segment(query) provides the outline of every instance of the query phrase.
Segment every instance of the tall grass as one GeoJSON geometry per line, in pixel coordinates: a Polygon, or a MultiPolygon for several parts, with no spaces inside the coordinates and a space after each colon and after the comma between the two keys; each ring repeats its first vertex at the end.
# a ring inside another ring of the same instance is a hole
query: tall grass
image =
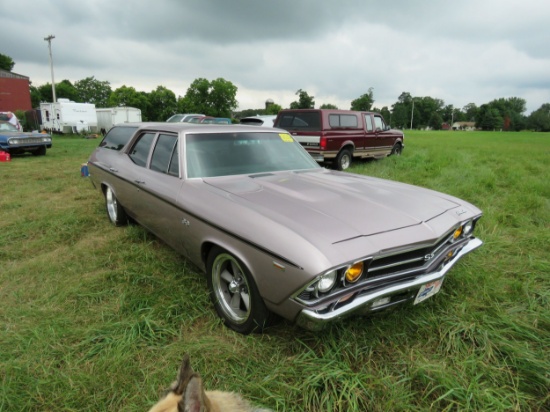
{"type": "Polygon", "coordinates": [[[9,163],[0,163],[0,380],[0,410],[146,411],[172,381],[184,351],[190,354],[193,367],[202,374],[207,388],[238,391],[255,403],[281,411],[495,410],[550,410],[550,263],[548,257],[550,238],[550,135],[526,133],[407,132],[405,154],[378,161],[355,161],[351,171],[415,184],[456,195],[480,207],[485,213],[476,231],[485,244],[452,269],[440,294],[418,306],[403,308],[367,318],[354,318],[315,334],[282,321],[262,335],[241,336],[223,327],[209,303],[206,281],[196,268],[137,225],[118,229],[109,224],[102,200],[86,178],[80,177],[80,166],[99,141],[71,137],[54,137],[54,146],[45,157],[17,156],[9,163]]]}

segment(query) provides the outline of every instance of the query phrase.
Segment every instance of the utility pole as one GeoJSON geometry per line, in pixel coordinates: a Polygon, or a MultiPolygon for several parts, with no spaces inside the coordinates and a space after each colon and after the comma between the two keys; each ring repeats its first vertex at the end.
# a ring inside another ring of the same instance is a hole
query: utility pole
{"type": "Polygon", "coordinates": [[[55,38],[56,37],[52,35],[48,35],[50,36],[44,38],[45,41],[48,41],[50,66],[51,68],[52,85],[53,103],[57,102],[56,101],[55,83],[54,78],[53,61],[52,57],[51,44],[51,40],[55,38]]]}
{"type": "Polygon", "coordinates": [[[411,120],[411,124],[410,128],[412,131],[413,125],[414,109],[414,97],[412,100],[411,120]]]}

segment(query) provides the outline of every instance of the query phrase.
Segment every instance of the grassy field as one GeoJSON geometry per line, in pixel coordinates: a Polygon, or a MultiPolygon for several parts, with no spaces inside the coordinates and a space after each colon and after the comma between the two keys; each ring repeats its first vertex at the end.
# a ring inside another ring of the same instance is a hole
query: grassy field
{"type": "Polygon", "coordinates": [[[54,146],[45,157],[14,157],[10,163],[0,163],[0,411],[144,411],[150,407],[174,378],[183,353],[190,353],[193,367],[202,374],[208,389],[238,391],[255,403],[279,411],[494,410],[550,411],[550,133],[407,132],[405,153],[401,157],[355,163],[350,171],[421,185],[464,198],[485,211],[476,233],[486,243],[452,269],[441,292],[420,306],[404,308],[367,318],[354,318],[315,334],[282,321],[262,335],[241,336],[222,326],[209,302],[205,278],[189,263],[137,225],[117,229],[108,222],[102,198],[80,174],[80,166],[99,142],[75,137],[54,137],[54,146]]]}

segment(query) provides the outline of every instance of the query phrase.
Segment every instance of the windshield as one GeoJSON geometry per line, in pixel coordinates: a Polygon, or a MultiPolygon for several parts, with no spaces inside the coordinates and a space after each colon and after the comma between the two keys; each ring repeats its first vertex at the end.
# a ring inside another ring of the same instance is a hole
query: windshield
{"type": "Polygon", "coordinates": [[[6,122],[0,122],[0,130],[3,131],[17,132],[18,130],[15,126],[10,123],[6,122]]]}
{"type": "Polygon", "coordinates": [[[298,170],[311,169],[320,167],[312,158],[288,133],[238,132],[234,133],[218,133],[190,134],[186,136],[186,153],[187,177],[192,178],[225,176],[230,175],[264,173],[287,170],[298,170]]]}

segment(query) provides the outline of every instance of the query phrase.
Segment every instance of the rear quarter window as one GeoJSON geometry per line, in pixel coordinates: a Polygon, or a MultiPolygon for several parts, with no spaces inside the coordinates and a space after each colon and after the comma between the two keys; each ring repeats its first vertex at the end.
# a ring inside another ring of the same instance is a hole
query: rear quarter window
{"type": "Polygon", "coordinates": [[[138,127],[118,127],[114,126],[116,127],[111,128],[98,147],[120,151],[128,142],[134,134],[138,127]]]}

